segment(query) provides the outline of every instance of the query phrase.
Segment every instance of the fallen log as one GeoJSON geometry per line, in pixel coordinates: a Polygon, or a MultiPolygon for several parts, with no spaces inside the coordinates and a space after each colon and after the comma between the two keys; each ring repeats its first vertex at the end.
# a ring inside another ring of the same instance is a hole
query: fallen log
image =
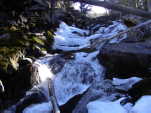
{"type": "Polygon", "coordinates": [[[105,1],[91,0],[69,0],[72,1],[77,2],[81,2],[92,5],[104,7],[108,9],[116,10],[124,13],[129,13],[139,16],[147,18],[151,18],[151,12],[144,11],[139,9],[134,8],[121,5],[113,3],[112,3],[105,1]]]}
{"type": "Polygon", "coordinates": [[[56,97],[55,93],[54,84],[53,82],[49,77],[48,82],[48,91],[50,98],[52,106],[53,113],[60,113],[59,107],[56,97]]]}

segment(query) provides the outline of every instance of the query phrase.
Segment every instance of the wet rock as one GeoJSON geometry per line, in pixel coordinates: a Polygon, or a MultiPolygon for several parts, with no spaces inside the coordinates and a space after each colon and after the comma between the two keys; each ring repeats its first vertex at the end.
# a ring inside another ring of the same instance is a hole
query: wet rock
{"type": "Polygon", "coordinates": [[[151,48],[150,44],[151,44],[149,40],[146,40],[148,41],[133,43],[127,43],[123,42],[116,44],[108,44],[103,47],[99,55],[98,56],[99,59],[101,64],[103,64],[107,69],[108,74],[109,76],[107,77],[112,78],[115,74],[116,76],[117,77],[128,77],[132,75],[140,76],[145,77],[149,76],[150,73],[148,68],[151,66],[151,48]]]}
{"type": "Polygon", "coordinates": [[[51,71],[55,74],[61,71],[65,64],[67,60],[64,59],[64,55],[57,55],[57,56],[53,58],[53,59],[49,61],[49,67],[53,70],[51,71]]]}
{"type": "Polygon", "coordinates": [[[14,105],[10,107],[6,110],[3,111],[3,113],[10,113],[8,112],[13,113],[23,113],[24,109],[27,107],[28,107],[33,104],[38,104],[39,103],[40,104],[44,102],[47,102],[48,101],[46,97],[44,97],[46,96],[42,94],[44,93],[42,93],[38,90],[34,90],[34,92],[33,92],[29,94],[28,94],[19,101],[14,105]]]}
{"type": "Polygon", "coordinates": [[[23,96],[26,90],[30,88],[30,83],[29,85],[31,73],[31,65],[32,67],[31,63],[26,60],[23,60],[19,62],[20,65],[18,71],[17,71],[13,73],[13,77],[12,77],[6,81],[6,94],[9,96],[6,98],[18,98],[23,96]]]}
{"type": "Polygon", "coordinates": [[[39,77],[38,76],[38,66],[33,64],[32,65],[32,60],[28,58],[21,60],[19,63],[20,66],[18,72],[17,70],[16,75],[17,76],[13,77],[12,81],[14,81],[19,80],[16,85],[14,85],[15,90],[15,94],[17,97],[16,92],[18,92],[19,93],[20,91],[20,95],[25,93],[25,92],[31,88],[35,85],[37,85],[40,81],[39,77]]]}
{"type": "Polygon", "coordinates": [[[147,78],[143,80],[142,80],[139,82],[133,85],[132,88],[131,87],[128,91],[128,94],[132,97],[131,100],[134,104],[141,96],[147,95],[151,95],[151,78],[147,78]]]}
{"type": "Polygon", "coordinates": [[[88,113],[87,108],[87,104],[91,101],[92,101],[96,100],[100,98],[103,99],[105,96],[106,100],[107,98],[109,99],[112,94],[115,93],[115,88],[113,86],[111,81],[109,80],[105,80],[103,81],[97,82],[93,84],[92,85],[85,93],[82,97],[81,99],[76,106],[72,113],[88,113]]]}
{"type": "Polygon", "coordinates": [[[28,56],[31,56],[36,58],[41,57],[45,55],[41,49],[42,48],[40,48],[37,46],[36,45],[33,49],[29,48],[26,49],[26,51],[28,56]]]}
{"type": "Polygon", "coordinates": [[[22,113],[25,108],[33,104],[41,103],[44,102],[48,101],[46,97],[40,92],[35,93],[37,92],[35,92],[33,93],[29,95],[28,95],[18,102],[15,107],[16,107],[16,112],[14,113],[22,113]]]}
{"type": "Polygon", "coordinates": [[[61,113],[72,113],[73,110],[81,98],[85,93],[84,94],[80,94],[75,96],[69,100],[66,104],[60,106],[60,109],[61,113]]]}
{"type": "Polygon", "coordinates": [[[11,77],[8,77],[7,75],[7,79],[3,79],[4,83],[5,91],[1,96],[0,98],[2,99],[4,104],[3,103],[5,109],[7,107],[10,105],[15,103],[16,102],[25,95],[26,91],[33,87],[35,85],[39,84],[40,80],[38,75],[38,71],[37,66],[32,64],[32,60],[28,58],[24,58],[26,59],[19,61],[19,69],[12,74],[11,77]],[[7,102],[9,100],[11,100],[9,105],[7,102]]]}

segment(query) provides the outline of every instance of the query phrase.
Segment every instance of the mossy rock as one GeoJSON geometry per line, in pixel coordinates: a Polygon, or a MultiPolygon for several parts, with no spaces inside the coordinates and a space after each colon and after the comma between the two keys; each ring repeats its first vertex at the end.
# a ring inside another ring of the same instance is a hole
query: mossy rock
{"type": "MultiPolygon", "coordinates": [[[[4,38],[0,38],[0,66],[3,70],[8,71],[8,66],[12,66],[16,71],[17,67],[17,63],[18,61],[22,56],[17,57],[21,52],[22,51],[26,50],[28,47],[28,52],[34,52],[35,48],[36,47],[38,46],[42,52],[42,50],[48,50],[49,47],[51,47],[51,45],[53,42],[53,35],[54,35],[52,31],[50,30],[46,31],[45,34],[46,38],[42,38],[33,34],[26,33],[25,31],[20,28],[13,26],[10,27],[0,28],[0,36],[2,36],[4,34],[8,34],[8,37],[4,38]]],[[[29,53],[25,52],[24,56],[29,55],[27,54],[29,53]]],[[[30,53],[30,57],[32,57],[32,53],[30,53]]]]}
{"type": "Polygon", "coordinates": [[[0,47],[0,66],[3,70],[7,72],[8,68],[8,66],[12,66],[13,69],[17,70],[17,66],[18,64],[17,63],[19,59],[20,58],[24,55],[21,53],[21,48],[17,47],[10,48],[6,47],[0,47]]]}
{"type": "Polygon", "coordinates": [[[47,47],[49,47],[53,44],[54,38],[54,31],[52,30],[47,30],[45,33],[45,34],[47,41],[45,43],[47,47]]]}

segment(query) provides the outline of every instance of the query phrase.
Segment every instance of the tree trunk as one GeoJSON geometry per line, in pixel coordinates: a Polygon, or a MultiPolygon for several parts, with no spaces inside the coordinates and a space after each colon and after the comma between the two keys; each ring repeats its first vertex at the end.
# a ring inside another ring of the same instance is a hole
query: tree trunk
{"type": "MultiPolygon", "coordinates": [[[[130,13],[135,15],[144,17],[149,18],[151,18],[151,13],[149,12],[148,12],[141,10],[129,7],[124,6],[117,4],[112,3],[104,1],[92,0],[76,0],[76,2],[81,2],[86,3],[92,5],[104,7],[106,8],[115,10],[120,11],[124,13],[130,13]]],[[[75,0],[71,0],[69,1],[73,1],[75,0]]]]}
{"type": "Polygon", "coordinates": [[[150,13],[151,11],[151,0],[147,0],[147,8],[150,13]]]}

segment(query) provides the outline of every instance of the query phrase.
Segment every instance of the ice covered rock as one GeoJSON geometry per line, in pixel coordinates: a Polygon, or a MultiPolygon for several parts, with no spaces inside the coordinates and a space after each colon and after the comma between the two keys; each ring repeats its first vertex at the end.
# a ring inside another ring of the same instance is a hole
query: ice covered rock
{"type": "Polygon", "coordinates": [[[131,77],[127,79],[125,79],[113,78],[113,85],[115,85],[117,89],[125,90],[126,92],[129,88],[133,87],[131,86],[143,79],[139,78],[140,77],[131,77]]]}

